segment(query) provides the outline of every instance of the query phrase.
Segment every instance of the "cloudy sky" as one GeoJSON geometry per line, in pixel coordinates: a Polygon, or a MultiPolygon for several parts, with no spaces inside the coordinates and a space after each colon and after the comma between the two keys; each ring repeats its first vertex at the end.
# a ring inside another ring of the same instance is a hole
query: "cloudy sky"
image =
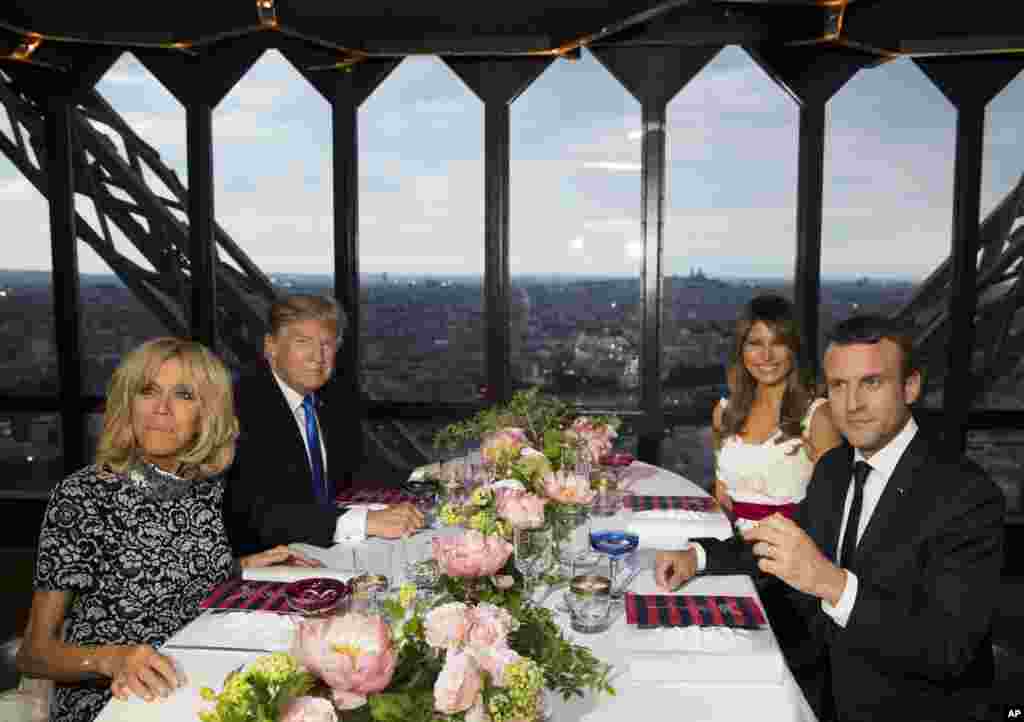
{"type": "MultiPolygon", "coordinates": [[[[696,268],[721,276],[791,276],[794,258],[798,112],[795,103],[740,48],[725,48],[670,104],[666,269],[680,275],[696,268]]],[[[578,62],[557,61],[512,105],[512,273],[635,274],[640,250],[640,106],[586,51],[578,62]]],[[[827,277],[852,276],[922,278],[949,253],[955,113],[943,96],[908,59],[859,72],[829,104],[822,273],[827,277]]],[[[483,105],[437,58],[410,58],[401,63],[359,111],[361,267],[364,272],[481,273],[483,266],[483,105]]],[[[328,105],[276,51],[266,54],[215,110],[216,219],[267,272],[330,272],[332,244],[330,118],[328,105]]],[[[97,88],[131,125],[186,180],[184,109],[128,54],[103,79],[97,88]]],[[[1016,182],[1024,168],[1024,77],[1018,77],[988,108],[981,208],[985,214],[1016,182]]],[[[2,268],[50,268],[46,203],[5,157],[0,157],[0,205],[8,228],[2,268]]],[[[83,244],[79,260],[83,272],[105,272],[105,264],[83,244]]],[[[127,256],[140,259],[122,238],[119,245],[127,256]]]]}

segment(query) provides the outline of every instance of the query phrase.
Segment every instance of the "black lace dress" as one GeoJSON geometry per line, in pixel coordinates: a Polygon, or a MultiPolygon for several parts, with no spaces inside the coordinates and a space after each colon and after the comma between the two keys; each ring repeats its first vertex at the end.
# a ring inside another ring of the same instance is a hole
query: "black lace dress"
{"type": "MultiPolygon", "coordinates": [[[[123,474],[89,465],[56,485],[46,510],[39,543],[34,585],[36,590],[72,592],[73,601],[68,612],[65,638],[69,643],[85,645],[149,644],[158,647],[199,614],[199,605],[213,586],[227,579],[232,569],[232,555],[223,523],[222,510],[223,483],[219,478],[191,482],[144,466],[123,474]]],[[[50,718],[55,722],[91,722],[111,697],[108,683],[57,684],[50,718]]]]}

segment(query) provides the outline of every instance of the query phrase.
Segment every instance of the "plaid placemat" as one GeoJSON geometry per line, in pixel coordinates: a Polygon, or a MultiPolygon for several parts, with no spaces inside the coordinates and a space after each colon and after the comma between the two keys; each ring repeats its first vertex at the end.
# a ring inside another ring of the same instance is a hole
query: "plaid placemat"
{"type": "Polygon", "coordinates": [[[706,626],[719,626],[743,628],[758,628],[766,624],[766,620],[758,602],[752,597],[741,596],[669,595],[646,595],[627,592],[625,596],[627,622],[645,628],[657,627],[706,626]]]}
{"type": "Polygon", "coordinates": [[[233,578],[217,586],[200,605],[200,609],[232,609],[262,611],[283,612],[289,611],[284,592],[287,582],[247,581],[238,578],[233,578]]]}
{"type": "Polygon", "coordinates": [[[418,496],[396,489],[381,489],[352,490],[340,492],[336,497],[337,505],[352,504],[364,504],[377,503],[393,505],[405,502],[416,503],[418,496]]]}
{"type": "Polygon", "coordinates": [[[636,512],[655,510],[682,510],[700,512],[712,512],[718,510],[718,504],[712,497],[694,496],[665,496],[643,495],[628,495],[623,498],[623,503],[626,508],[636,512]]]}

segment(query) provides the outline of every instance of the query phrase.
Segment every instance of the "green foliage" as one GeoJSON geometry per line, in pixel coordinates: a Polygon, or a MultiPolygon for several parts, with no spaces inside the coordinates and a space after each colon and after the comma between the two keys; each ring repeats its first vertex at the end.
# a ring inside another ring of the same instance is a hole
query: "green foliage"
{"type": "Polygon", "coordinates": [[[521,655],[534,659],[543,670],[546,688],[559,693],[566,699],[575,696],[582,696],[587,689],[614,695],[614,690],[608,682],[611,667],[594,656],[588,648],[572,644],[566,640],[553,620],[551,611],[545,608],[528,604],[522,606],[517,615],[521,626],[510,635],[510,646],[521,655]]]}
{"type": "Polygon", "coordinates": [[[262,656],[247,667],[228,676],[223,690],[219,695],[206,686],[200,690],[202,699],[214,703],[213,711],[202,711],[198,714],[202,722],[276,722],[283,707],[292,699],[305,695],[314,688],[316,681],[312,675],[298,667],[290,656],[283,653],[262,656]]]}
{"type": "Polygon", "coordinates": [[[548,432],[553,431],[557,434],[571,417],[570,406],[553,396],[542,394],[538,387],[516,392],[508,404],[495,406],[480,412],[468,420],[448,425],[434,436],[434,446],[452,451],[461,444],[478,440],[485,434],[509,427],[518,427],[524,430],[532,446],[539,449],[544,448],[548,432]]]}

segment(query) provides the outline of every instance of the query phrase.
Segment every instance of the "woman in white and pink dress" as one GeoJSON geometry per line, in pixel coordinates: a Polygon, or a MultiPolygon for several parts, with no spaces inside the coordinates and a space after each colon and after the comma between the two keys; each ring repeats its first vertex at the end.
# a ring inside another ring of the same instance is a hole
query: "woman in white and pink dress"
{"type": "Polygon", "coordinates": [[[736,341],[729,379],[730,397],[719,402],[714,409],[712,424],[716,461],[715,497],[735,515],[737,527],[743,528],[775,512],[792,518],[798,503],[803,499],[816,459],[842,441],[828,411],[828,400],[814,398],[813,386],[801,364],[801,339],[790,302],[776,294],[754,297],[746,306],[736,326],[736,341]]]}

